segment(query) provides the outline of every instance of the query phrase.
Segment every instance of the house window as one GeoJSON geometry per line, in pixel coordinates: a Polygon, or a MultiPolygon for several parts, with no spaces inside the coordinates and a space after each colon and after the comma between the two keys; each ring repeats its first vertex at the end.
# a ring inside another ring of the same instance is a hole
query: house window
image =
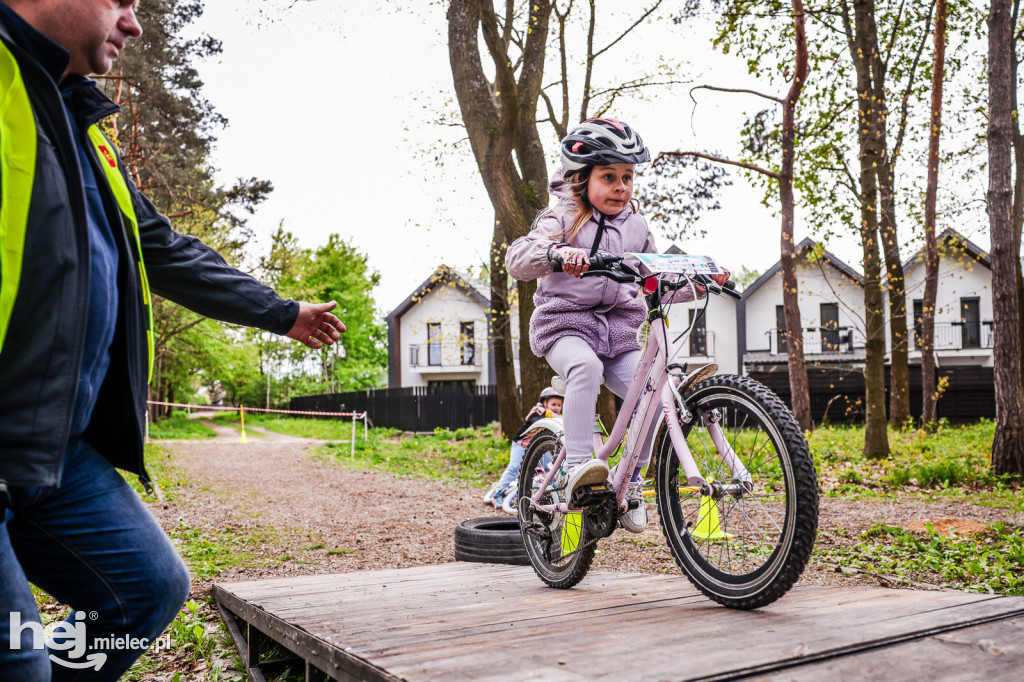
{"type": "Polygon", "coordinates": [[[788,342],[786,328],[786,322],[784,309],[784,305],[776,305],[776,353],[783,354],[788,353],[788,342]]]}
{"type": "Polygon", "coordinates": [[[691,309],[689,312],[689,317],[692,328],[689,338],[689,356],[707,356],[706,321],[703,310],[695,310],[691,309]]]}
{"type": "Polygon", "coordinates": [[[839,349],[840,338],[838,314],[838,303],[822,303],[820,306],[821,338],[822,352],[837,352],[839,349]]]}
{"type": "Polygon", "coordinates": [[[961,320],[962,348],[979,348],[981,339],[980,332],[980,299],[977,297],[966,297],[961,299],[961,320]]]}
{"type": "Polygon", "coordinates": [[[914,349],[920,349],[923,342],[923,299],[913,299],[913,317],[914,349]]]}
{"type": "Polygon", "coordinates": [[[475,361],[475,350],[474,331],[475,327],[474,322],[461,322],[460,328],[461,365],[473,365],[475,361]]]}
{"type": "Polygon", "coordinates": [[[438,322],[427,323],[427,332],[428,364],[431,366],[439,366],[442,364],[441,343],[441,324],[438,322]]]}

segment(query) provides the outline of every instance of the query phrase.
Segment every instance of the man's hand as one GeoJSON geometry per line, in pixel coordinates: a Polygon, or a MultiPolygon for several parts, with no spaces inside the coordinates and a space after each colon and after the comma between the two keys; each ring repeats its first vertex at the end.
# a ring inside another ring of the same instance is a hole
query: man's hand
{"type": "Polygon", "coordinates": [[[331,345],[340,338],[340,333],[347,331],[345,325],[334,315],[329,312],[338,305],[333,301],[328,303],[314,304],[306,302],[299,302],[299,311],[293,327],[287,332],[286,336],[299,341],[311,348],[319,350],[324,344],[331,345]]]}

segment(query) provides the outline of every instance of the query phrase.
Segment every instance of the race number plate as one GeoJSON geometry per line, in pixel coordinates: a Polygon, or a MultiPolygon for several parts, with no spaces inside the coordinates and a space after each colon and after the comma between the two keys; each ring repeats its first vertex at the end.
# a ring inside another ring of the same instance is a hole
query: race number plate
{"type": "Polygon", "coordinates": [[[677,254],[626,253],[626,258],[630,260],[635,258],[642,267],[644,274],[656,274],[665,273],[688,274],[717,275],[725,273],[710,256],[704,256],[677,254]]]}

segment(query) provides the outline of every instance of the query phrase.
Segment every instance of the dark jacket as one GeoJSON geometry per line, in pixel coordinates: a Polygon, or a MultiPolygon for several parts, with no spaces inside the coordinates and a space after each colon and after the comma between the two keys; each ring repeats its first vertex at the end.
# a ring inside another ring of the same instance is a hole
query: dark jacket
{"type": "MultiPolygon", "coordinates": [[[[0,20],[0,38],[16,58],[35,114],[38,140],[35,176],[25,241],[21,280],[0,358],[0,481],[10,486],[49,486],[58,484],[80,369],[88,292],[89,249],[86,210],[80,166],[60,93],[52,78],[16,44],[0,20]]],[[[175,232],[169,222],[127,178],[138,220],[143,257],[152,291],[206,316],[284,334],[292,327],[299,311],[296,301],[285,300],[253,278],[227,265],[217,253],[195,238],[175,232]]],[[[117,329],[111,347],[110,365],[84,438],[115,466],[145,477],[142,455],[148,367],[145,314],[133,240],[110,191],[94,149],[87,145],[119,250],[117,329]]],[[[119,110],[92,81],[76,82],[71,105],[81,131],[119,110]]]]}

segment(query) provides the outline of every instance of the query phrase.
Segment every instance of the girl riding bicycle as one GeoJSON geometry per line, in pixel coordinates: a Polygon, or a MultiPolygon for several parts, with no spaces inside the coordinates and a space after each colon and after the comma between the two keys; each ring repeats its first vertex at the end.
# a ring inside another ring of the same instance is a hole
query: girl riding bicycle
{"type": "MultiPolygon", "coordinates": [[[[567,383],[564,423],[566,458],[565,496],[570,500],[578,487],[605,483],[610,473],[606,463],[592,457],[594,413],[602,380],[616,396],[625,397],[641,356],[636,331],[646,320],[647,311],[635,284],[620,284],[604,278],[580,279],[598,250],[618,255],[630,252],[657,253],[653,237],[632,196],[635,165],[651,160],[647,147],[631,127],[614,119],[591,119],[578,125],[560,142],[561,164],[549,183],[549,191],[557,200],[556,205],[541,212],[528,234],[509,245],[506,258],[506,270],[517,280],[541,279],[534,298],[536,307],[530,322],[531,351],[545,358],[567,383]],[[562,272],[553,272],[552,263],[561,263],[562,272]]],[[[646,434],[641,459],[632,474],[627,496],[638,503],[620,518],[623,528],[634,533],[642,532],[648,523],[640,474],[649,461],[652,433],[646,434]]],[[[720,286],[729,278],[727,274],[713,277],[720,286]]]]}

